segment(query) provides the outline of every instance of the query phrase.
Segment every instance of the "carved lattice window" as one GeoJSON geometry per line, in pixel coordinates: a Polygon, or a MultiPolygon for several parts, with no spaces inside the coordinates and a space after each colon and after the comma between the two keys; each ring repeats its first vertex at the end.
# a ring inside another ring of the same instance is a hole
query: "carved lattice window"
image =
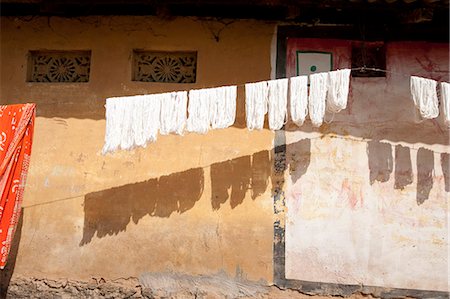
{"type": "Polygon", "coordinates": [[[133,53],[133,81],[150,82],[175,83],[196,83],[197,56],[197,52],[172,52],[150,51],[145,51],[135,50],[133,53]]]}
{"type": "Polygon", "coordinates": [[[89,80],[91,53],[90,51],[30,51],[29,56],[28,71],[27,82],[53,82],[60,83],[83,82],[88,82],[89,80]]]}

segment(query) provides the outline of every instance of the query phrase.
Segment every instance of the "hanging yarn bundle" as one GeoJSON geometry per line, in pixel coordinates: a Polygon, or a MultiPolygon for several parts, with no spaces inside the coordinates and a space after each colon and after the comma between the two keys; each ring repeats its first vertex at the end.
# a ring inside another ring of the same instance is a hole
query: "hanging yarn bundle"
{"type": "Polygon", "coordinates": [[[290,77],[290,109],[292,121],[298,126],[301,126],[304,122],[305,119],[308,112],[308,76],[299,76],[295,77],[290,77]]]}
{"type": "MultiPolygon", "coordinates": [[[[143,146],[148,142],[156,142],[157,138],[158,131],[160,127],[160,118],[161,100],[162,96],[158,94],[150,95],[140,96],[143,103],[143,107],[141,111],[135,111],[135,112],[137,118],[142,118],[142,128],[145,142],[143,146]]],[[[141,120],[137,121],[140,122],[141,120]]]]}
{"type": "Polygon", "coordinates": [[[327,95],[326,104],[327,111],[334,113],[337,113],[346,108],[347,104],[349,90],[350,76],[351,69],[345,69],[341,70],[332,71],[328,73],[328,91],[327,95]]]}
{"type": "Polygon", "coordinates": [[[309,113],[311,121],[313,126],[318,127],[322,125],[326,107],[327,86],[328,80],[328,73],[317,73],[310,75],[310,86],[308,102],[309,104],[309,113]]]}
{"type": "Polygon", "coordinates": [[[245,84],[245,95],[246,101],[245,105],[246,109],[246,118],[247,126],[248,130],[258,129],[259,130],[263,128],[265,115],[267,112],[268,90],[268,85],[267,81],[261,81],[263,82],[249,83],[245,84]]]}
{"type": "MultiPolygon", "coordinates": [[[[127,137],[131,137],[131,140],[127,140],[126,149],[136,146],[145,146],[146,142],[146,135],[145,137],[146,132],[144,126],[145,119],[142,115],[142,111],[144,111],[145,101],[145,96],[136,96],[138,97],[133,97],[129,99],[130,103],[129,107],[132,107],[131,112],[132,116],[131,117],[132,119],[135,114],[135,119],[131,121],[131,134],[127,137]]],[[[123,134],[127,134],[127,132],[123,132],[123,134]]]]}
{"type": "Polygon", "coordinates": [[[216,92],[212,89],[202,89],[198,90],[189,90],[189,96],[188,113],[189,115],[187,121],[187,131],[192,132],[203,134],[207,133],[209,129],[210,125],[210,104],[214,97],[216,92]]]}
{"type": "Polygon", "coordinates": [[[122,97],[114,98],[108,98],[106,101],[106,119],[105,142],[102,152],[104,154],[120,149],[128,150],[136,146],[145,146],[146,142],[152,142],[156,141],[160,123],[160,95],[147,95],[143,96],[122,97]]]}
{"type": "Polygon", "coordinates": [[[105,117],[106,119],[105,137],[103,151],[102,149],[103,154],[114,151],[119,147],[121,140],[121,135],[120,120],[123,116],[123,112],[124,106],[119,104],[119,98],[108,98],[105,105],[106,111],[105,117]]]}
{"type": "Polygon", "coordinates": [[[268,81],[268,102],[269,128],[272,130],[278,130],[282,128],[286,119],[287,110],[288,78],[281,79],[268,81]]]}
{"type": "Polygon", "coordinates": [[[130,97],[128,98],[123,98],[120,100],[120,104],[123,110],[123,116],[122,121],[119,127],[121,132],[120,143],[120,148],[126,150],[132,148],[134,143],[134,138],[132,126],[132,122],[138,122],[137,118],[133,119],[133,115],[135,111],[135,107],[136,97],[130,97]]]}
{"type": "Polygon", "coordinates": [[[450,83],[445,82],[441,82],[441,98],[443,107],[444,115],[444,120],[446,125],[450,127],[450,83]]]}
{"type": "Polygon", "coordinates": [[[179,92],[173,92],[169,93],[161,94],[161,123],[160,132],[162,135],[166,135],[170,133],[175,133],[179,135],[182,135],[186,125],[187,103],[187,91],[181,91],[179,92]]]}
{"type": "Polygon", "coordinates": [[[437,83],[435,80],[423,78],[415,76],[411,76],[410,84],[412,97],[415,105],[419,111],[422,118],[429,119],[436,118],[439,114],[438,101],[436,89],[437,83]]]}
{"type": "Polygon", "coordinates": [[[221,129],[229,127],[234,124],[236,116],[237,86],[224,86],[226,87],[210,88],[211,95],[210,110],[210,117],[211,127],[214,129],[221,129]]]}

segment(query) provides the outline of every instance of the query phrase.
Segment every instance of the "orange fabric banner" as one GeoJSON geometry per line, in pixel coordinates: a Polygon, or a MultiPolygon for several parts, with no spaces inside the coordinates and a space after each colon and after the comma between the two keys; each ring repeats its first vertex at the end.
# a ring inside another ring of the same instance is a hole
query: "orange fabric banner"
{"type": "Polygon", "coordinates": [[[23,196],[26,178],[29,165],[32,143],[35,113],[35,104],[23,104],[21,105],[0,105],[0,192],[1,196],[0,201],[0,240],[1,244],[0,255],[0,268],[3,269],[6,263],[12,241],[20,215],[23,196]]]}

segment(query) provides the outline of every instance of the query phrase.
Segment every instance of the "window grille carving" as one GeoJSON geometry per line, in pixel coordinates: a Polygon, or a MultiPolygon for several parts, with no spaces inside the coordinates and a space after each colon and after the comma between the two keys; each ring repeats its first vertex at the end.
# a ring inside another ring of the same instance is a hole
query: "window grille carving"
{"type": "Polygon", "coordinates": [[[91,51],[30,51],[28,67],[28,82],[43,82],[60,83],[89,82],[91,51]]]}
{"type": "Polygon", "coordinates": [[[150,51],[138,51],[136,49],[133,53],[133,81],[171,83],[196,83],[197,56],[197,52],[172,52],[150,51]]]}

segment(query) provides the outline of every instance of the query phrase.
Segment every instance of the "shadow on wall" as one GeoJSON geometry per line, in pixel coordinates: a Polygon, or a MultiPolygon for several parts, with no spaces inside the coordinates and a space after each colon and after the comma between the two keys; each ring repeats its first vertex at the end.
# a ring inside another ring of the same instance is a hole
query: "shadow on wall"
{"type": "MultiPolygon", "coordinates": [[[[369,175],[370,185],[374,184],[375,181],[384,182],[388,182],[394,167],[392,152],[392,148],[390,144],[381,142],[374,140],[367,143],[367,150],[370,174],[369,175]]],[[[433,186],[434,158],[434,152],[424,148],[420,148],[417,153],[417,185],[416,200],[418,205],[422,204],[429,198],[430,192],[433,186]]],[[[402,190],[413,182],[413,174],[410,150],[408,147],[404,147],[400,145],[395,145],[395,159],[394,188],[402,190]]],[[[450,189],[449,177],[450,169],[449,153],[441,153],[441,165],[444,176],[445,184],[445,191],[449,193],[450,189]]]]}
{"type": "MultiPolygon", "coordinates": [[[[131,220],[137,224],[140,219],[147,215],[154,217],[169,217],[175,212],[182,214],[192,208],[202,195],[204,188],[204,168],[197,168],[138,183],[130,184],[101,191],[87,194],[84,201],[84,210],[85,214],[83,236],[80,245],[88,244],[95,235],[99,238],[125,231],[127,226],[131,220]]],[[[228,201],[232,209],[242,204],[249,190],[253,200],[265,193],[269,184],[269,180],[274,174],[274,150],[266,150],[249,155],[213,164],[210,168],[211,184],[211,204],[212,210],[217,210],[228,201]]],[[[411,162],[410,149],[399,145],[395,146],[395,165],[393,160],[392,145],[374,140],[367,143],[367,150],[371,185],[376,181],[387,182],[394,169],[395,189],[402,189],[413,183],[413,172],[411,162]]],[[[286,164],[282,168],[289,170],[293,184],[306,173],[310,163],[311,155],[311,142],[308,138],[286,146],[286,164]]],[[[434,155],[432,151],[420,147],[417,156],[417,173],[418,177],[416,198],[418,206],[427,200],[433,185],[434,155]]],[[[450,192],[449,175],[449,154],[441,154],[441,164],[444,175],[446,192],[450,192]]],[[[272,185],[272,197],[275,190],[272,185]]]]}
{"type": "MultiPolygon", "coordinates": [[[[204,188],[204,173],[203,168],[197,168],[138,183],[130,184],[101,191],[87,194],[84,201],[84,222],[83,237],[80,246],[90,243],[95,234],[99,238],[125,231],[128,224],[131,220],[136,224],[143,217],[147,215],[154,217],[170,217],[173,212],[183,213],[192,208],[202,195],[204,188]]],[[[228,199],[232,209],[242,204],[248,191],[250,191],[253,200],[266,192],[272,172],[273,160],[272,161],[273,151],[265,150],[253,154],[213,164],[210,168],[211,182],[211,202],[212,210],[218,210],[228,199]]],[[[310,140],[302,140],[288,146],[290,151],[296,153],[288,162],[296,180],[306,173],[310,159],[310,140]]]]}
{"type": "Polygon", "coordinates": [[[450,192],[450,154],[446,153],[442,153],[440,158],[441,164],[442,169],[444,178],[445,186],[445,190],[446,192],[450,192]]]}
{"type": "Polygon", "coordinates": [[[6,298],[7,293],[10,281],[14,271],[19,245],[21,239],[21,235],[23,220],[23,215],[24,211],[22,207],[19,220],[16,229],[15,235],[14,235],[10,250],[5,268],[2,270],[0,270],[0,298],[6,298]]]}
{"type": "Polygon", "coordinates": [[[420,148],[417,154],[417,174],[418,178],[416,198],[418,206],[419,205],[423,204],[428,198],[433,185],[434,156],[433,152],[431,150],[420,148]]]}
{"type": "Polygon", "coordinates": [[[84,201],[84,210],[85,216],[84,222],[83,237],[79,245],[83,245],[91,241],[95,233],[97,233],[97,237],[101,238],[107,235],[113,235],[125,230],[127,225],[131,220],[137,224],[140,219],[146,215],[158,217],[168,217],[174,212],[182,213],[192,208],[200,198],[203,192],[204,175],[202,167],[189,170],[134,184],[130,184],[101,191],[87,194],[84,201]]]}
{"type": "Polygon", "coordinates": [[[376,140],[367,142],[367,150],[369,166],[370,174],[370,182],[371,186],[375,181],[383,182],[387,182],[389,179],[393,169],[393,161],[391,145],[387,143],[383,143],[376,140]]]}
{"type": "Polygon", "coordinates": [[[289,166],[289,172],[291,180],[294,185],[303,175],[305,175],[308,168],[310,164],[311,154],[311,143],[310,139],[305,139],[289,145],[288,145],[286,151],[287,155],[286,159],[289,166]]]}
{"type": "Polygon", "coordinates": [[[245,156],[211,165],[211,187],[212,191],[211,202],[213,210],[218,210],[229,198],[231,209],[242,203],[248,190],[251,190],[251,197],[254,200],[266,191],[268,185],[268,181],[271,174],[272,162],[270,152],[267,150],[256,153],[251,156],[245,156]]]}
{"type": "Polygon", "coordinates": [[[395,148],[395,177],[394,188],[402,190],[408,185],[412,184],[413,180],[413,172],[412,168],[410,151],[408,147],[404,147],[398,144],[395,148]]]}

